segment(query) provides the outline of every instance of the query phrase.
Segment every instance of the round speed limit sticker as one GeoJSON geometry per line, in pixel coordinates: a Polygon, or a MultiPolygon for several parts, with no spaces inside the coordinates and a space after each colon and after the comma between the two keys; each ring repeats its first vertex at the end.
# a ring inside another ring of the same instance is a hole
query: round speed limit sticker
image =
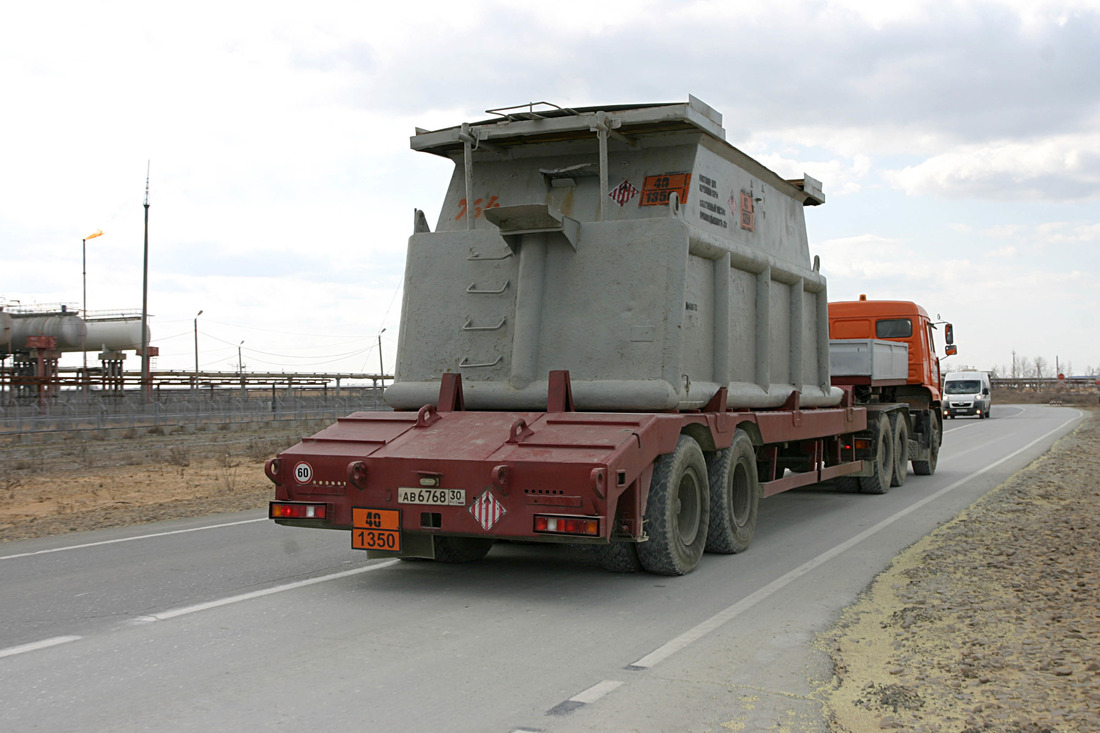
{"type": "Polygon", "coordinates": [[[304,484],[310,482],[313,474],[313,470],[309,463],[304,462],[300,462],[294,466],[294,476],[297,482],[304,484]]]}

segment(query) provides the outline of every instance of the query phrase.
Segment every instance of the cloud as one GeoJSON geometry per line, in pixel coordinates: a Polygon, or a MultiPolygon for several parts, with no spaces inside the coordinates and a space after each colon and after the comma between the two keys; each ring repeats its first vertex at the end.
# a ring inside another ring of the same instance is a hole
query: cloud
{"type": "Polygon", "coordinates": [[[827,197],[855,194],[861,190],[872,168],[871,157],[859,154],[848,160],[835,159],[831,160],[818,160],[793,158],[783,154],[770,153],[764,152],[753,157],[785,179],[801,178],[804,173],[822,181],[827,197]]]}
{"type": "Polygon", "coordinates": [[[1073,224],[1066,222],[1050,222],[1036,226],[1036,236],[1046,243],[1058,245],[1067,244],[1089,244],[1091,252],[1096,252],[1100,245],[1100,223],[1084,224],[1073,224]]]}
{"type": "Polygon", "coordinates": [[[883,173],[884,179],[911,195],[930,195],[943,198],[969,198],[1029,200],[1065,200],[1092,199],[1100,196],[1100,133],[1058,136],[1030,141],[1007,141],[962,146],[931,157],[919,164],[883,173]]]}

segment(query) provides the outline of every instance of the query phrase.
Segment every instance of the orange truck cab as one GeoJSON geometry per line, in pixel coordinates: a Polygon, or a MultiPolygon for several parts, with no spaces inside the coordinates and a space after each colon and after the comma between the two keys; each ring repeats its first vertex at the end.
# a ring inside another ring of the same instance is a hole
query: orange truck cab
{"type": "MultiPolygon", "coordinates": [[[[831,382],[851,392],[853,402],[866,408],[876,419],[868,419],[872,428],[865,437],[873,441],[887,442],[890,435],[895,442],[893,450],[895,461],[892,485],[899,485],[907,471],[906,463],[911,460],[915,473],[926,476],[934,473],[942,440],[942,397],[940,365],[936,350],[935,325],[924,308],[910,301],[872,301],[861,295],[858,301],[828,303],[831,382]]],[[[945,324],[946,355],[956,354],[952,325],[945,324]]],[[[874,478],[860,474],[861,491],[878,490],[874,478]]],[[[873,451],[881,459],[889,450],[873,451]]]]}
{"type": "MultiPolygon", "coordinates": [[[[936,352],[935,325],[924,308],[914,302],[904,301],[881,301],[867,300],[865,294],[857,301],[830,302],[828,306],[830,340],[857,340],[874,339],[901,342],[908,346],[908,374],[904,385],[893,385],[888,401],[906,402],[912,407],[926,408],[939,407],[942,399],[940,363],[936,352]]],[[[946,354],[955,354],[951,324],[946,324],[945,333],[947,343],[946,354]]]]}

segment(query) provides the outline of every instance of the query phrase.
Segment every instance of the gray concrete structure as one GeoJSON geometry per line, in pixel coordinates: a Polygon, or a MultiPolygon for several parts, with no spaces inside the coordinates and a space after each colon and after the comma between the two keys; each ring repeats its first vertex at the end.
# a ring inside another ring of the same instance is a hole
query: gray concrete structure
{"type": "Polygon", "coordinates": [[[386,401],[395,408],[414,409],[436,401],[442,373],[461,372],[466,406],[471,409],[526,410],[546,409],[548,372],[569,369],[577,410],[661,411],[704,407],[722,385],[728,387],[730,407],[779,407],[797,389],[803,406],[838,405],[841,391],[830,386],[826,284],[809,252],[803,207],[824,203],[821,184],[813,179],[785,180],[725,141],[719,113],[693,97],[687,103],[579,109],[525,107],[494,110],[495,119],[414,135],[411,148],[451,158],[456,165],[434,233],[418,210],[409,244],[395,384],[386,391],[386,401]]]}

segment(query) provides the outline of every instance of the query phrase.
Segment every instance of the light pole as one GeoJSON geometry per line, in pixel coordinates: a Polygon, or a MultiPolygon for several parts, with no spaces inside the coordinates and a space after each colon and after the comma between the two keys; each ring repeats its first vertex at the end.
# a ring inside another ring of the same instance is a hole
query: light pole
{"type": "Polygon", "coordinates": [[[199,372],[198,347],[197,328],[197,318],[202,315],[203,311],[201,308],[194,318],[194,346],[195,362],[194,387],[197,389],[198,384],[199,372]]]}
{"type": "Polygon", "coordinates": [[[141,374],[142,388],[146,403],[151,402],[151,393],[149,347],[147,328],[148,314],[148,275],[149,253],[149,174],[150,162],[147,161],[147,177],[144,204],[143,285],[141,333],[142,343],[142,363],[141,374]]]}
{"type": "Polygon", "coordinates": [[[82,283],[83,295],[82,316],[85,320],[85,326],[81,340],[81,345],[83,356],[83,370],[82,380],[87,381],[86,329],[87,313],[86,288],[86,244],[87,240],[102,236],[103,232],[98,230],[94,233],[89,235],[82,239],[82,283]]]}
{"type": "Polygon", "coordinates": [[[241,356],[241,347],[245,341],[242,339],[238,347],[238,372],[240,377],[242,377],[242,385],[243,383],[243,364],[241,356]]]}
{"type": "Polygon", "coordinates": [[[379,374],[382,386],[384,389],[384,370],[382,354],[381,334],[387,330],[384,328],[378,333],[379,360],[380,366],[380,370],[379,374]]]}

